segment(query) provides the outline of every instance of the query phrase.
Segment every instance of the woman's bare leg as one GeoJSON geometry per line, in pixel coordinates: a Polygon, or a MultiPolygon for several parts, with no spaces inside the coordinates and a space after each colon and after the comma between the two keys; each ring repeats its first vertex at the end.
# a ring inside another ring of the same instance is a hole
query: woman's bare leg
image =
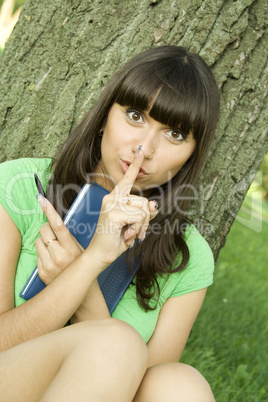
{"type": "Polygon", "coordinates": [[[147,363],[147,347],[137,332],[127,324],[118,320],[109,319],[105,320],[86,322],[65,328],[21,344],[0,354],[0,402],[49,401],[53,402],[70,401],[90,401],[99,402],[108,401],[124,402],[132,400],[145,372],[147,363]]]}
{"type": "Polygon", "coordinates": [[[202,375],[196,370],[190,366],[180,363],[168,363],[164,364],[159,364],[148,369],[133,402],[211,402],[215,402],[215,400],[209,385],[202,375]]]}

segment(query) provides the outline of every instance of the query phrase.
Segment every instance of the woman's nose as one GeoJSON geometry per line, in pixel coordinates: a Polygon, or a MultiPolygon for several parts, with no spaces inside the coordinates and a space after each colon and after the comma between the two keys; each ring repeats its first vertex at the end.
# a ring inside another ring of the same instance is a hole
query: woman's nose
{"type": "Polygon", "coordinates": [[[152,135],[150,136],[149,134],[140,139],[139,138],[140,142],[139,144],[135,144],[132,148],[133,152],[135,153],[140,145],[141,145],[146,159],[152,159],[154,155],[157,148],[157,141],[156,136],[152,135]]]}
{"type": "Polygon", "coordinates": [[[138,145],[135,144],[132,148],[132,152],[135,153],[136,153],[140,145],[141,147],[142,145],[142,149],[144,153],[144,157],[147,159],[152,159],[154,155],[155,149],[156,148],[151,148],[144,145],[142,142],[138,145]]]}

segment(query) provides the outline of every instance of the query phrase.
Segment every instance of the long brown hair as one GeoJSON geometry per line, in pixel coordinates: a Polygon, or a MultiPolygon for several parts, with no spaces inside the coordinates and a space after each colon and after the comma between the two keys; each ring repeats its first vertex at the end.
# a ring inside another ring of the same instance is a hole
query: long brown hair
{"type": "Polygon", "coordinates": [[[149,300],[159,292],[157,274],[176,272],[185,268],[189,260],[189,251],[183,235],[189,206],[189,193],[198,180],[208,154],[218,119],[219,109],[219,97],[216,83],[209,68],[201,57],[181,47],[173,46],[160,46],[146,51],[133,58],[115,74],[103,90],[98,101],[77,127],[72,132],[58,154],[50,187],[50,196],[62,216],[72,203],[77,193],[70,184],[76,184],[79,189],[87,181],[89,176],[95,169],[101,157],[101,139],[99,132],[105,124],[111,106],[115,103],[143,110],[150,110],[150,116],[163,124],[173,127],[179,127],[185,133],[192,132],[196,142],[195,150],[179,172],[167,183],[152,190],[150,198],[158,201],[159,213],[151,222],[148,230],[149,236],[135,249],[141,253],[141,263],[136,278],[136,290],[139,303],[145,310],[154,309],[149,300]],[[57,185],[71,188],[57,197],[57,185]],[[180,252],[179,263],[174,264],[174,260],[180,252]]]}

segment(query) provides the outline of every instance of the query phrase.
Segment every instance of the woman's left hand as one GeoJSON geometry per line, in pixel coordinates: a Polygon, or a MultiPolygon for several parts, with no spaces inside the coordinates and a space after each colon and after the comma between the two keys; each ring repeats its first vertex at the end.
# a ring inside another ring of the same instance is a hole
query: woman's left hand
{"type": "Polygon", "coordinates": [[[51,282],[70,264],[79,257],[83,250],[82,246],[75,239],[64,224],[62,220],[50,202],[46,198],[41,198],[40,206],[47,217],[48,222],[43,225],[40,230],[40,237],[35,241],[35,245],[37,252],[37,261],[38,273],[42,281],[47,285],[51,282]]]}

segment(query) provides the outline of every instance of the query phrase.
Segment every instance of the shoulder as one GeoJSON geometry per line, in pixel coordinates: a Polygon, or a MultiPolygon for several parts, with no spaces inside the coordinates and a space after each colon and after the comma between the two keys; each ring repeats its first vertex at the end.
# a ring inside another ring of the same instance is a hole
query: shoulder
{"type": "Polygon", "coordinates": [[[6,196],[1,199],[2,203],[4,198],[8,200],[18,196],[23,199],[24,199],[28,193],[28,197],[33,190],[36,195],[36,187],[34,177],[34,173],[36,173],[40,179],[44,187],[46,188],[49,178],[51,175],[51,167],[52,163],[51,159],[47,158],[23,158],[21,159],[13,160],[5,162],[0,165],[0,182],[1,194],[6,196]]]}
{"type": "MultiPolygon", "coordinates": [[[[189,225],[185,233],[185,239],[190,253],[189,261],[186,267],[181,271],[170,274],[167,282],[165,288],[166,297],[170,297],[179,296],[198,290],[208,287],[213,283],[214,263],[214,259],[212,251],[208,243],[193,225],[189,225]]],[[[174,268],[178,267],[181,260],[180,254],[173,263],[174,268]]]]}
{"type": "Polygon", "coordinates": [[[0,178],[1,182],[7,177],[13,176],[14,174],[23,175],[32,172],[40,171],[44,171],[48,170],[51,165],[53,159],[47,158],[22,158],[20,159],[10,160],[0,164],[0,171],[1,175],[0,178]]]}
{"type": "Polygon", "coordinates": [[[8,193],[11,197],[11,193],[17,190],[21,192],[22,187],[31,187],[35,186],[34,173],[37,174],[46,188],[48,181],[51,174],[51,170],[52,160],[49,158],[22,158],[20,159],[7,161],[0,164],[0,184],[2,192],[4,191],[7,196],[8,193]]]}
{"type": "Polygon", "coordinates": [[[214,259],[212,251],[209,244],[206,240],[200,233],[194,225],[188,225],[185,234],[185,240],[189,250],[190,256],[188,266],[192,266],[197,264],[197,262],[200,267],[200,264],[205,264],[207,268],[209,266],[214,269],[214,259]]]}
{"type": "Polygon", "coordinates": [[[19,229],[22,232],[28,218],[36,213],[36,199],[37,191],[34,178],[34,173],[36,173],[40,179],[45,189],[52,172],[51,171],[52,160],[48,158],[44,159],[32,158],[24,158],[5,162],[0,164],[0,202],[19,229]]]}

